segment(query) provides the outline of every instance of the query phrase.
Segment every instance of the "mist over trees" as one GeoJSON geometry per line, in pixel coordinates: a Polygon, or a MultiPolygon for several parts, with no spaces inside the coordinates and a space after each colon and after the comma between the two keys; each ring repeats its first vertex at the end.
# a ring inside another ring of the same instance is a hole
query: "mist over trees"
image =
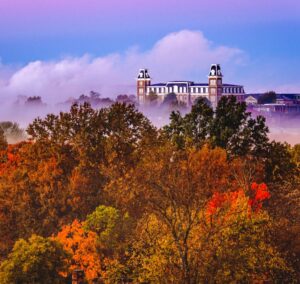
{"type": "MultiPolygon", "coordinates": [[[[69,111],[48,115],[44,118],[36,118],[27,129],[29,140],[13,144],[6,142],[4,128],[0,129],[0,283],[66,283],[74,269],[83,269],[87,283],[118,283],[122,282],[143,283],[245,283],[268,281],[275,283],[296,283],[299,278],[300,249],[298,236],[300,232],[300,177],[299,173],[300,157],[299,145],[294,146],[269,140],[265,119],[261,116],[253,117],[247,112],[245,104],[239,103],[233,98],[223,97],[214,111],[205,100],[199,99],[188,113],[182,114],[179,110],[171,113],[169,123],[158,130],[130,101],[128,97],[120,96],[118,102],[106,108],[94,109],[89,103],[73,104],[69,111]]],[[[7,129],[19,129],[13,123],[7,129]]]]}

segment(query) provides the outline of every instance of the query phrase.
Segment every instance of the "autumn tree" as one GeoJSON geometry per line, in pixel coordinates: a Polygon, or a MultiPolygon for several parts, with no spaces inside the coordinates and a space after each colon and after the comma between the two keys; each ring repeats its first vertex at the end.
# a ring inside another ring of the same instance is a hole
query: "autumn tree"
{"type": "Polygon", "coordinates": [[[273,238],[273,242],[285,256],[285,258],[298,274],[298,279],[300,275],[300,245],[298,236],[300,232],[300,169],[295,156],[295,149],[291,148],[288,144],[272,141],[269,146],[268,157],[266,161],[266,174],[265,179],[269,186],[272,197],[268,203],[267,208],[269,213],[273,219],[271,230],[273,238]]]}
{"type": "Polygon", "coordinates": [[[123,217],[121,212],[114,207],[101,205],[102,206],[97,207],[95,211],[87,216],[84,224],[84,228],[89,231],[95,232],[104,254],[108,256],[112,256],[113,252],[123,248],[125,244],[131,228],[132,226],[130,218],[126,213],[123,217]]]}
{"type": "Polygon", "coordinates": [[[69,225],[64,226],[55,238],[58,241],[62,244],[65,250],[69,252],[72,257],[70,269],[72,270],[78,268],[84,270],[87,280],[91,282],[96,279],[104,278],[114,282],[123,277],[125,267],[123,263],[126,258],[126,254],[130,237],[131,225],[130,220],[128,216],[122,216],[118,209],[107,206],[98,206],[94,212],[88,215],[85,221],[81,222],[76,220],[69,225]]]}
{"type": "Polygon", "coordinates": [[[204,208],[205,204],[214,191],[219,189],[221,191],[226,190],[229,185],[229,169],[226,158],[226,153],[220,149],[210,150],[206,147],[199,151],[191,150],[184,152],[177,152],[175,147],[168,144],[163,147],[154,149],[150,152],[142,159],[142,163],[135,169],[134,173],[130,174],[122,181],[117,181],[110,186],[110,193],[114,195],[117,203],[124,208],[126,206],[130,214],[134,216],[138,212],[148,212],[156,215],[168,229],[170,233],[180,259],[179,264],[183,283],[187,283],[192,279],[190,262],[189,247],[190,233],[194,226],[200,222],[199,215],[200,211],[204,208]]]}
{"type": "Polygon", "coordinates": [[[19,238],[27,238],[34,233],[44,236],[57,232],[61,226],[71,223],[76,218],[83,219],[99,205],[105,202],[105,197],[102,190],[109,180],[124,174],[130,169],[134,168],[146,149],[157,136],[156,131],[149,121],[131,105],[116,104],[109,108],[96,110],[86,104],[81,106],[74,105],[69,112],[54,115],[50,114],[44,119],[37,119],[29,126],[28,131],[31,137],[31,142],[18,144],[10,147],[5,151],[1,152],[0,167],[0,225],[4,229],[0,231],[0,248],[4,255],[10,248],[7,243],[11,245],[19,238]]]}
{"type": "Polygon", "coordinates": [[[5,136],[4,133],[3,129],[0,127],[0,151],[3,150],[5,150],[7,146],[7,141],[5,136]]]}
{"type": "Polygon", "coordinates": [[[9,255],[7,259],[0,264],[0,284],[13,284],[22,283],[26,284],[43,283],[47,284],[64,283],[66,281],[65,277],[67,273],[69,256],[58,242],[53,240],[34,235],[27,240],[21,239],[16,242],[11,253],[9,255]]]}
{"type": "Polygon", "coordinates": [[[91,231],[85,231],[81,222],[75,220],[72,224],[64,226],[54,239],[63,246],[64,250],[68,252],[71,256],[71,260],[70,271],[80,268],[80,269],[84,270],[86,278],[89,281],[96,279],[101,275],[102,268],[101,267],[102,264],[97,251],[97,237],[95,233],[91,231]]]}

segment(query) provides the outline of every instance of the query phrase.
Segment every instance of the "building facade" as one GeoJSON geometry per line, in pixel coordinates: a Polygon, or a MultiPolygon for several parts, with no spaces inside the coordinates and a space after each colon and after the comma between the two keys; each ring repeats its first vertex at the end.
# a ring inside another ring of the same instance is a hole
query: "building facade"
{"type": "Polygon", "coordinates": [[[210,70],[207,83],[196,83],[192,81],[170,81],[166,83],[159,83],[151,84],[151,79],[147,69],[140,69],[137,81],[137,96],[139,104],[141,105],[145,104],[151,95],[156,95],[159,102],[163,102],[168,94],[175,94],[178,101],[188,105],[190,105],[194,103],[196,99],[202,97],[208,99],[213,107],[216,106],[221,96],[236,96],[238,101],[243,101],[245,96],[244,87],[240,85],[227,84],[223,84],[223,77],[220,65],[218,64],[212,64],[210,70]]]}

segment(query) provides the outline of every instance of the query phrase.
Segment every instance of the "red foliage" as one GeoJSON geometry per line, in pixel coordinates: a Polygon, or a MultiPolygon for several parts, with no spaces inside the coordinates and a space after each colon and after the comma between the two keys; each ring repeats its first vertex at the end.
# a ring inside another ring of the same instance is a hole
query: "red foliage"
{"type": "MultiPolygon", "coordinates": [[[[225,208],[226,206],[231,207],[233,207],[237,200],[239,196],[245,196],[244,192],[241,190],[237,191],[227,193],[223,193],[215,192],[212,197],[210,201],[208,203],[207,209],[207,213],[210,215],[215,214],[217,210],[221,208],[225,208]]],[[[262,207],[263,201],[270,198],[270,194],[267,187],[264,183],[259,184],[255,183],[252,183],[251,187],[251,191],[248,203],[252,210],[256,212],[260,210],[262,207]]]]}
{"type": "Polygon", "coordinates": [[[251,197],[249,201],[249,204],[254,211],[257,211],[261,209],[262,207],[263,201],[270,198],[270,194],[267,187],[265,183],[258,184],[254,182],[251,186],[251,197]]]}

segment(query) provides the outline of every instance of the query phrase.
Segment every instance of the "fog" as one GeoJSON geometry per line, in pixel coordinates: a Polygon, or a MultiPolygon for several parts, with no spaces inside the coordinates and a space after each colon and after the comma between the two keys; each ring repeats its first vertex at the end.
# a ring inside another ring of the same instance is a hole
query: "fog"
{"type": "MultiPolygon", "coordinates": [[[[37,117],[45,117],[48,113],[53,113],[57,114],[61,111],[68,111],[74,102],[81,103],[92,97],[96,97],[97,98],[91,101],[94,108],[106,107],[113,103],[116,96],[113,98],[109,98],[97,93],[88,93],[78,99],[81,96],[75,96],[71,99],[55,102],[57,103],[45,103],[42,97],[28,101],[29,98],[25,96],[20,96],[12,100],[6,100],[4,104],[3,101],[0,106],[0,121],[10,121],[18,123],[22,129],[26,129],[29,124],[37,117]]],[[[300,143],[300,114],[296,116],[282,115],[271,116],[273,117],[266,116],[266,120],[270,131],[269,135],[270,139],[282,142],[286,142],[292,145],[300,143]]],[[[149,108],[140,108],[139,110],[145,114],[156,127],[161,127],[169,122],[170,108],[166,107],[153,107],[149,108]]],[[[10,143],[15,142],[10,139],[10,143]]],[[[132,94],[135,92],[132,89],[132,94]]],[[[131,94],[131,100],[133,97],[131,94]]]]}

